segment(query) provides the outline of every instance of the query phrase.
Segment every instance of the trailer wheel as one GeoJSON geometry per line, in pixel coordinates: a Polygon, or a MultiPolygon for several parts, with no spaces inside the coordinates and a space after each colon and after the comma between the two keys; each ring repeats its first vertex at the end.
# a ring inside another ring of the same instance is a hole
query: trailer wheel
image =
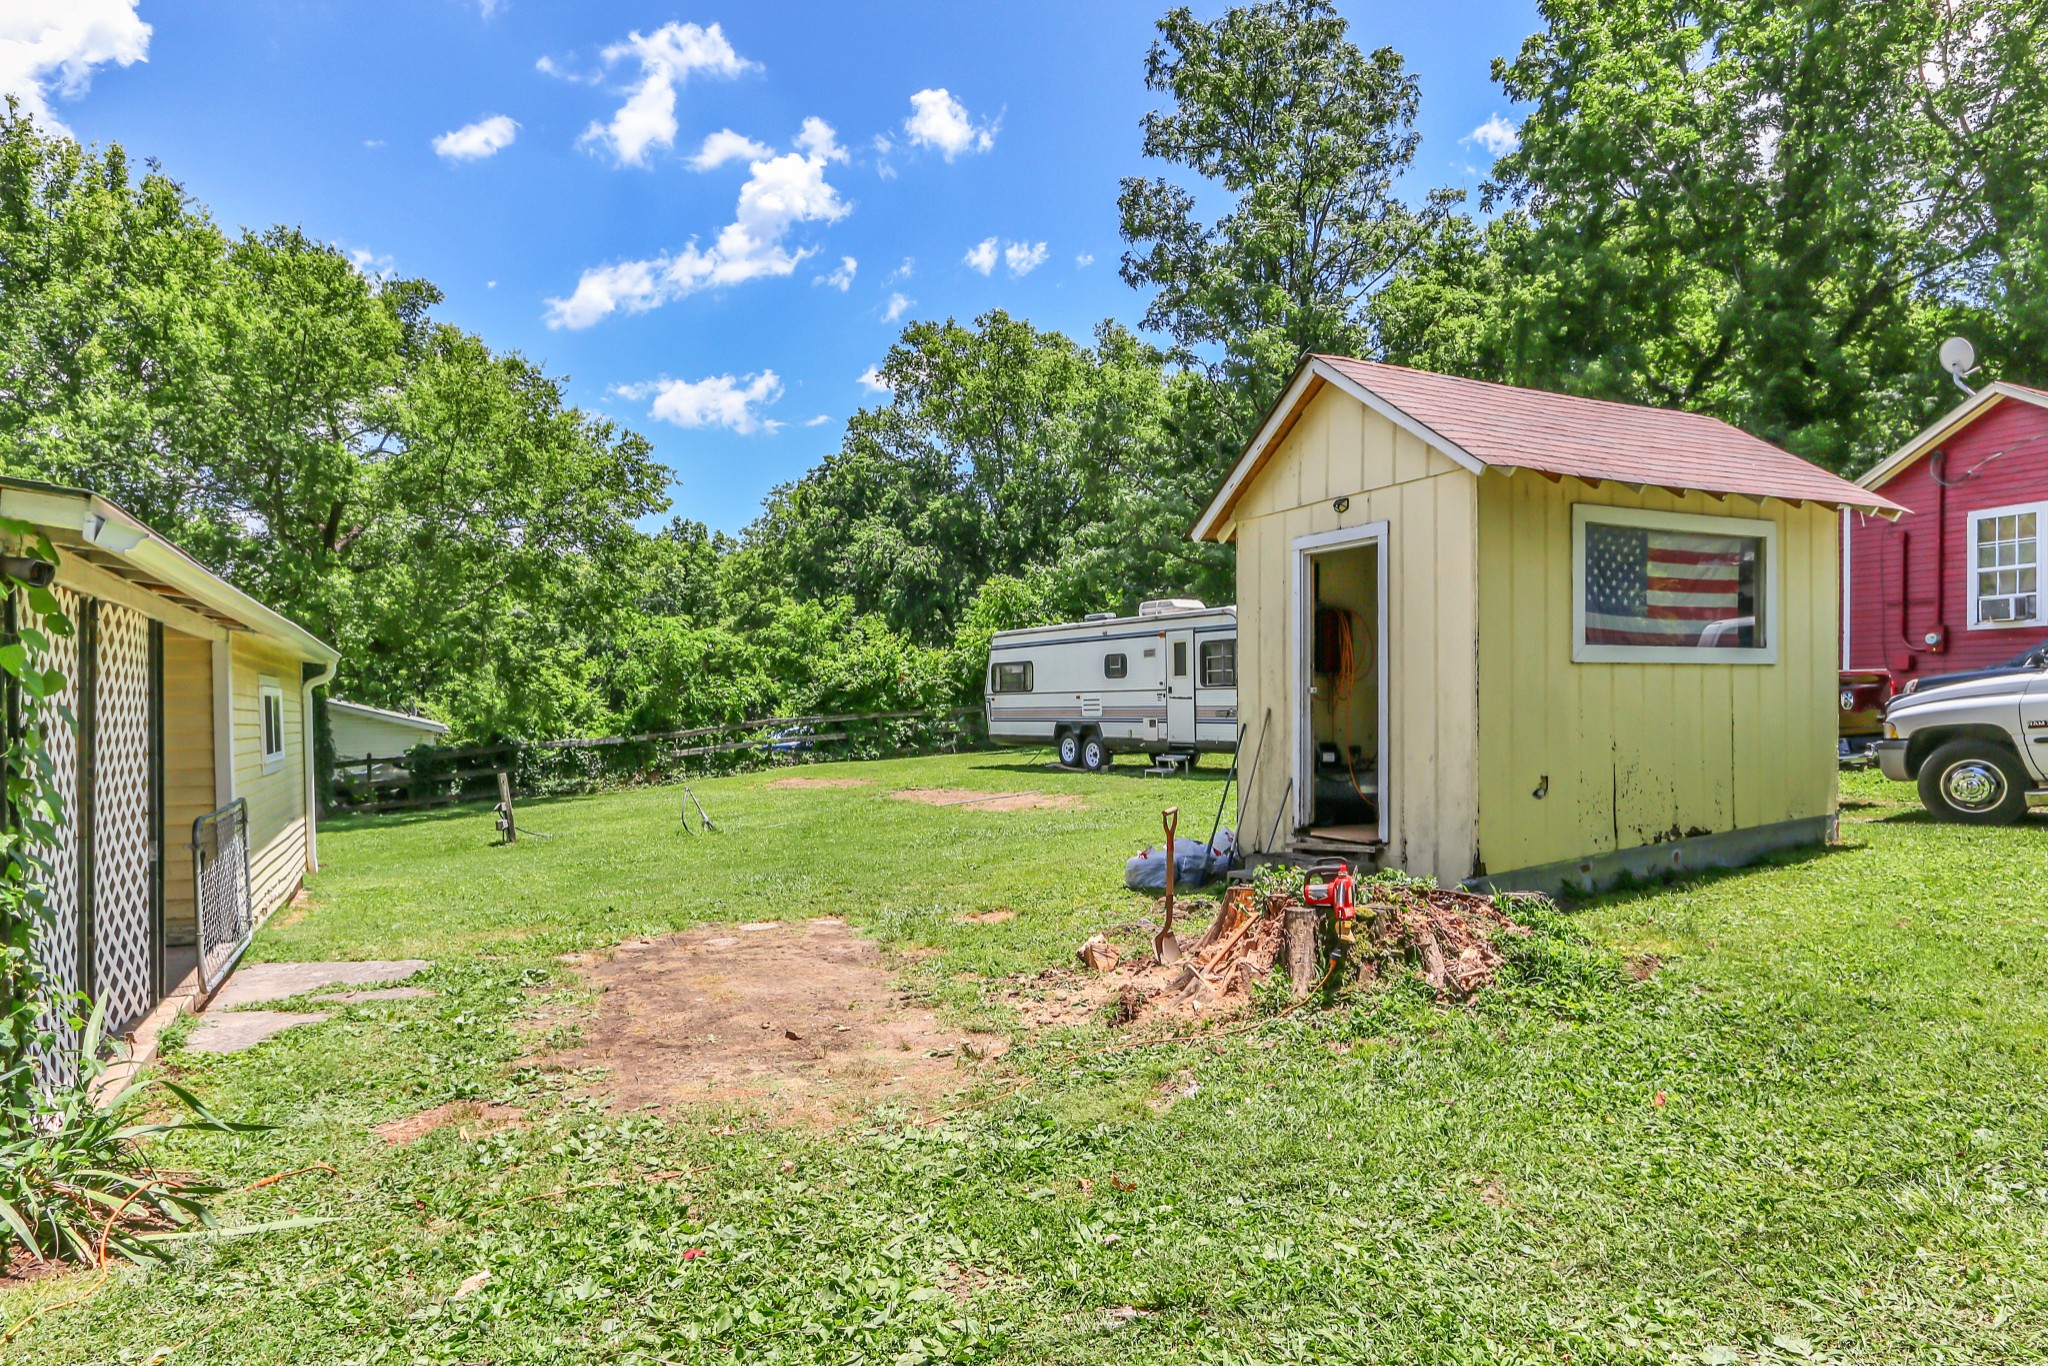
{"type": "Polygon", "coordinates": [[[2001,746],[1983,740],[1956,739],[1940,747],[1922,763],[1917,781],[1924,806],[1938,818],[1959,823],[1985,825],[2012,824],[2025,816],[2028,780],[2015,755],[2001,746]]]}
{"type": "Polygon", "coordinates": [[[1056,745],[1058,761],[1064,767],[1072,768],[1080,766],[1082,751],[1081,738],[1078,732],[1070,728],[1062,728],[1056,736],[1056,745]]]}
{"type": "Polygon", "coordinates": [[[1110,769],[1114,758],[1100,734],[1090,732],[1082,743],[1081,752],[1082,766],[1090,772],[1100,773],[1110,769]]]}

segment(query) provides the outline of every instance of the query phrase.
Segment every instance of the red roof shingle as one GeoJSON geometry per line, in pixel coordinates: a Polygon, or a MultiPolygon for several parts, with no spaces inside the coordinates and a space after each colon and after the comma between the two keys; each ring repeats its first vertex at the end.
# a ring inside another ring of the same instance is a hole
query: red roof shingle
{"type": "Polygon", "coordinates": [[[1487,466],[1520,468],[1560,476],[1763,498],[1841,503],[1877,511],[1904,510],[1876,494],[1717,419],[1700,414],[1559,394],[1336,356],[1314,357],[1487,466]]]}

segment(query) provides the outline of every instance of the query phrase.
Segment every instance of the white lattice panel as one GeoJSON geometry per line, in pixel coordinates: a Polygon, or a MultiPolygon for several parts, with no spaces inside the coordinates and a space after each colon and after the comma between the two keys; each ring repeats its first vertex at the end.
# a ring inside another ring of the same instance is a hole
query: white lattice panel
{"type": "MultiPolygon", "coordinates": [[[[59,837],[54,845],[37,851],[50,868],[45,886],[48,914],[36,938],[36,955],[48,975],[60,1009],[45,1009],[40,1028],[57,1035],[60,1060],[76,1040],[64,1022],[76,1008],[75,996],[84,986],[80,979],[79,830],[79,745],[76,720],[81,695],[79,637],[75,635],[51,638],[51,649],[39,663],[64,674],[64,687],[55,697],[28,704],[41,730],[52,765],[60,804],[59,837]]],[[[75,623],[79,620],[80,597],[64,587],[53,588],[63,613],[75,623]]]]}
{"type": "Polygon", "coordinates": [[[152,910],[154,843],[152,839],[149,622],[142,614],[103,600],[97,610],[95,681],[92,916],[95,986],[109,1033],[127,1033],[154,1005],[152,910]]]}

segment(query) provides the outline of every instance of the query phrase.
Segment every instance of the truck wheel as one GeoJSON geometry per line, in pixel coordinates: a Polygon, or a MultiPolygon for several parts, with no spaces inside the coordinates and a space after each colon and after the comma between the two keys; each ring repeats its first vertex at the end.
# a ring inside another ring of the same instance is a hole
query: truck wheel
{"type": "Polygon", "coordinates": [[[1090,772],[1101,773],[1112,767],[1113,757],[1101,735],[1090,732],[1086,737],[1081,746],[1081,765],[1090,772]]]}
{"type": "Polygon", "coordinates": [[[1070,768],[1079,766],[1081,759],[1081,738],[1078,732],[1071,729],[1062,729],[1056,737],[1056,742],[1058,761],[1062,766],[1070,768]]]}
{"type": "Polygon", "coordinates": [[[1958,739],[1941,746],[1922,763],[1917,781],[1923,805],[1938,818],[1959,823],[1982,825],[2012,824],[2025,815],[2027,780],[2016,757],[2001,746],[1982,740],[1958,739]]]}

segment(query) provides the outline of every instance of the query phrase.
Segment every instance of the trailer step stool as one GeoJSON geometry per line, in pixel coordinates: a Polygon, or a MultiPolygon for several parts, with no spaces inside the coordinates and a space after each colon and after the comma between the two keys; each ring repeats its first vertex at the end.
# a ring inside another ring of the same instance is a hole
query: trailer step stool
{"type": "Polygon", "coordinates": [[[1166,752],[1155,757],[1153,765],[1143,771],[1145,776],[1184,776],[1191,770],[1195,756],[1193,752],[1166,752]]]}

